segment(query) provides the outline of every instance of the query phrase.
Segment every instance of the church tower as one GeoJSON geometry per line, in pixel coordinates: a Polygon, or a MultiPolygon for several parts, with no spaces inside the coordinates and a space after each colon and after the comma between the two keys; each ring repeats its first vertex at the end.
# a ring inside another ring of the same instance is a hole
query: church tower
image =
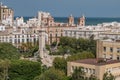
{"type": "Polygon", "coordinates": [[[68,26],[73,26],[74,24],[74,18],[71,14],[68,19],[68,26]]]}
{"type": "Polygon", "coordinates": [[[85,16],[84,15],[78,19],[78,25],[81,26],[85,26],[85,16]]]}

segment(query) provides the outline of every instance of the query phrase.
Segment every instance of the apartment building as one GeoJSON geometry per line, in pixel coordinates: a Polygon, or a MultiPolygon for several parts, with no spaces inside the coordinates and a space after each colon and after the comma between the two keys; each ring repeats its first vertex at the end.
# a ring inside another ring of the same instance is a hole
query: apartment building
{"type": "Polygon", "coordinates": [[[120,40],[108,39],[106,40],[98,40],[97,43],[97,49],[96,47],[97,51],[97,58],[103,58],[116,60],[120,60],[120,40]]]}
{"type": "Polygon", "coordinates": [[[64,36],[72,37],[79,38],[89,39],[92,35],[94,39],[99,39],[100,36],[98,36],[102,33],[107,32],[105,30],[101,29],[94,29],[93,27],[93,29],[82,27],[83,28],[79,27],[77,27],[73,29],[68,28],[70,29],[65,29],[63,33],[64,36]]]}
{"type": "Polygon", "coordinates": [[[22,44],[21,43],[33,42],[34,43],[38,41],[38,33],[36,29],[37,28],[32,27],[34,28],[17,27],[16,28],[10,27],[6,27],[5,30],[1,31],[0,32],[0,42],[6,42],[11,43],[15,46],[18,47],[22,44]]]}
{"type": "Polygon", "coordinates": [[[115,78],[115,80],[120,80],[120,61],[116,60],[105,60],[101,58],[102,59],[86,59],[82,60],[72,61],[67,63],[67,75],[70,76],[71,76],[75,69],[80,69],[78,68],[82,67],[82,71],[86,72],[85,73],[85,76],[83,77],[88,78],[92,75],[96,77],[100,80],[103,80],[103,77],[104,73],[111,73],[115,78]]]}
{"type": "Polygon", "coordinates": [[[0,23],[5,24],[3,25],[8,25],[12,26],[13,24],[14,17],[14,13],[13,9],[8,7],[5,5],[4,6],[1,2],[0,7],[0,23]]]}

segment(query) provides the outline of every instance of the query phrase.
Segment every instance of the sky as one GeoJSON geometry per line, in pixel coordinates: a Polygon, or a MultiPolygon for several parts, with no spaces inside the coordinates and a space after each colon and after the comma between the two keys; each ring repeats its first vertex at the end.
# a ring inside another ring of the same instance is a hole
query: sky
{"type": "Polygon", "coordinates": [[[4,5],[8,5],[7,6],[12,8],[14,11],[14,15],[17,16],[36,16],[38,11],[41,11],[50,12],[52,16],[57,17],[67,17],[72,14],[73,16],[78,17],[82,15],[83,14],[87,17],[120,17],[120,0],[0,0],[1,1],[2,1],[4,5]]]}

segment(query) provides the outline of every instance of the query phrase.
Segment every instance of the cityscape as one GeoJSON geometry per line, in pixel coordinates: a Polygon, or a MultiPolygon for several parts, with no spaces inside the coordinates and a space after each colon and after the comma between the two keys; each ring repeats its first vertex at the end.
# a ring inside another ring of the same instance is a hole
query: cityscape
{"type": "MultiPolygon", "coordinates": [[[[120,80],[120,18],[116,18],[111,21],[107,21],[100,23],[96,23],[97,19],[90,24],[85,24],[88,23],[88,18],[85,14],[81,14],[80,16],[76,18],[76,16],[70,13],[69,14],[67,18],[66,16],[66,21],[58,20],[48,11],[37,10],[39,11],[33,16],[35,17],[30,17],[26,20],[24,16],[23,17],[17,16],[17,17],[13,14],[15,14],[14,8],[8,7],[10,6],[3,4],[1,1],[0,6],[0,80],[120,80]]],[[[106,18],[109,19],[111,18],[106,18]]]]}

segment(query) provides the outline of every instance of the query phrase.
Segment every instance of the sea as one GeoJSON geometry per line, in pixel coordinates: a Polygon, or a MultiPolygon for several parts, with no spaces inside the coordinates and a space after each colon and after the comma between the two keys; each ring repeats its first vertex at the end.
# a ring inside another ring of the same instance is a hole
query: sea
{"type": "MultiPolygon", "coordinates": [[[[120,18],[115,18],[117,17],[113,18],[107,17],[108,18],[102,17],[87,17],[86,20],[86,25],[95,25],[103,23],[117,22],[120,22],[120,18]]],[[[68,22],[68,17],[54,17],[55,22],[59,22],[66,23],[68,22]]],[[[29,19],[34,17],[24,17],[24,19],[25,22],[29,19]]],[[[75,17],[74,20],[75,24],[77,24],[78,18],[79,17],[75,17]]],[[[15,16],[15,18],[16,18],[16,17],[15,16]]]]}

